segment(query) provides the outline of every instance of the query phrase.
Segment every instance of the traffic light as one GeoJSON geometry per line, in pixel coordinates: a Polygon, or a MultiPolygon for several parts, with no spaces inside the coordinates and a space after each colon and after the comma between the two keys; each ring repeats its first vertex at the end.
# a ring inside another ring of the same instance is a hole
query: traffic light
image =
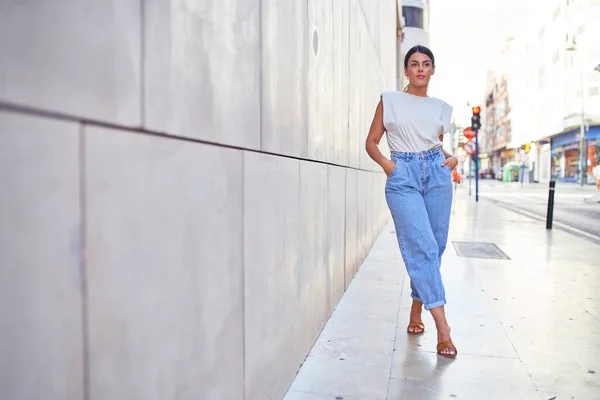
{"type": "Polygon", "coordinates": [[[474,106],[476,107],[472,107],[471,130],[478,131],[481,127],[480,115],[481,109],[479,106],[474,106]]]}

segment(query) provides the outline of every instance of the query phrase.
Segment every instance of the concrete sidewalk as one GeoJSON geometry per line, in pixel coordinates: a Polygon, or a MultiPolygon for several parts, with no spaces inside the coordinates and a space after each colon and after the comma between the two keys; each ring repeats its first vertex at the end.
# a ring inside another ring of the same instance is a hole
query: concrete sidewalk
{"type": "Polygon", "coordinates": [[[392,223],[384,229],[348,290],[336,308],[284,400],[477,399],[600,399],[600,246],[560,230],[546,231],[544,223],[502,208],[484,199],[477,203],[460,188],[455,197],[449,242],[442,268],[448,300],[447,313],[459,354],[456,360],[449,360],[435,354],[436,332],[430,313],[424,313],[425,333],[416,337],[405,334],[411,301],[408,279],[400,256],[392,223]],[[492,242],[511,259],[487,259],[460,257],[453,242],[492,242]]]}

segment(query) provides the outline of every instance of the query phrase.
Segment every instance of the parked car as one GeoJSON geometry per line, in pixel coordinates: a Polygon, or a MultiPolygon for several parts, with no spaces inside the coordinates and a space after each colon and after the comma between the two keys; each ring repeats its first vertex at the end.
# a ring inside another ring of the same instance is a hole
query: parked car
{"type": "Polygon", "coordinates": [[[485,168],[480,171],[479,170],[480,175],[480,179],[494,179],[496,178],[496,174],[494,169],[492,168],[485,168]]]}

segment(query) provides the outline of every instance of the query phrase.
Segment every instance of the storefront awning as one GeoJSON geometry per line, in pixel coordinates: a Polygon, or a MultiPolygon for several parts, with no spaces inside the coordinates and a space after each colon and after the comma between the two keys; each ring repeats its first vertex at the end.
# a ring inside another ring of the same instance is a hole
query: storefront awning
{"type": "MultiPolygon", "coordinates": [[[[552,149],[576,143],[580,140],[580,130],[581,129],[577,128],[555,136],[551,138],[551,145],[552,149]]],[[[600,125],[590,127],[586,135],[586,140],[591,140],[600,139],[600,125]]]]}

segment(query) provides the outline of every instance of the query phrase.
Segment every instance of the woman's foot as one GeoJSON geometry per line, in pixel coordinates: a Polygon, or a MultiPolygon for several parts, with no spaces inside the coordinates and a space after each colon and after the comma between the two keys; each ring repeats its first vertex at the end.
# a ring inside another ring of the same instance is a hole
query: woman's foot
{"type": "Polygon", "coordinates": [[[438,338],[437,353],[445,357],[450,358],[455,358],[457,354],[457,350],[452,341],[450,335],[450,327],[446,324],[438,328],[438,338]]]}
{"type": "Polygon", "coordinates": [[[455,358],[457,354],[457,350],[452,341],[450,335],[450,327],[447,322],[445,314],[445,310],[444,306],[440,306],[430,310],[435,322],[438,334],[438,338],[437,353],[445,357],[451,358],[455,358]]]}
{"type": "Polygon", "coordinates": [[[408,326],[407,329],[407,333],[415,335],[423,333],[425,328],[423,323],[421,322],[416,322],[410,321],[408,326]]]}
{"type": "Polygon", "coordinates": [[[411,308],[409,324],[407,328],[407,334],[419,334],[423,333],[425,328],[422,322],[422,318],[421,316],[423,303],[414,299],[411,308]]]}

